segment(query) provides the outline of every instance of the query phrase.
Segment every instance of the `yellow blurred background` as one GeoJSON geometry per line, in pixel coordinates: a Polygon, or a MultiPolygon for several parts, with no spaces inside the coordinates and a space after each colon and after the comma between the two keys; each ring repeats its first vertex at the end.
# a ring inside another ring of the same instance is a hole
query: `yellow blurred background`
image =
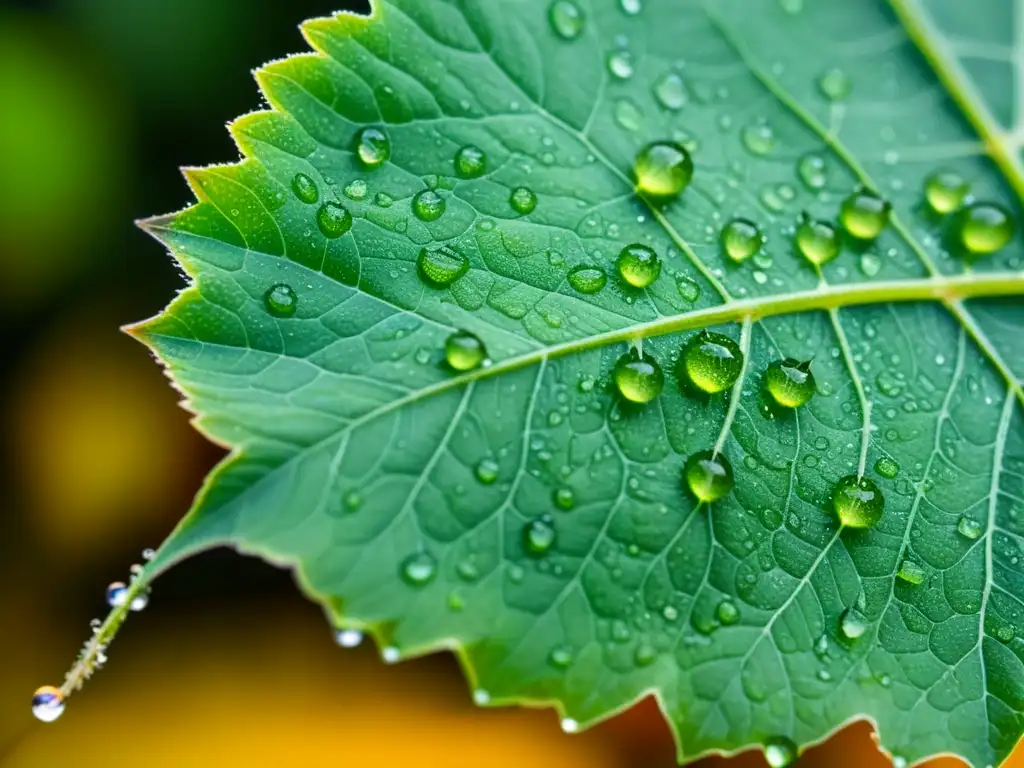
{"type": "MultiPolygon", "coordinates": [[[[155,546],[179,518],[219,452],[194,434],[161,372],[143,348],[118,331],[119,326],[156,313],[182,284],[163,251],[131,225],[134,218],[179,209],[190,201],[177,166],[221,162],[237,156],[222,125],[260,103],[249,70],[261,62],[304,47],[295,25],[302,19],[335,10],[338,0],[3,0],[0,6],[0,263],[4,269],[0,317],[5,356],[0,405],[6,507],[0,526],[0,764],[3,768],[216,766],[220,768],[328,764],[360,766],[542,766],[610,768],[675,766],[673,744],[656,706],[650,701],[582,735],[564,735],[552,710],[475,709],[456,663],[446,654],[386,667],[371,648],[338,649],[318,608],[302,600],[288,574],[226,552],[209,553],[181,566],[158,583],[150,608],[127,625],[111,652],[111,662],[69,705],[63,719],[48,727],[32,720],[28,702],[37,684],[59,683],[103,604],[105,584],[124,578],[144,547],[155,546]]],[[[859,722],[805,756],[802,767],[887,766],[866,723],[859,722]]],[[[759,753],[708,759],[701,768],[763,767],[759,753]]],[[[931,768],[960,765],[949,759],[929,763],[931,768]]]]}

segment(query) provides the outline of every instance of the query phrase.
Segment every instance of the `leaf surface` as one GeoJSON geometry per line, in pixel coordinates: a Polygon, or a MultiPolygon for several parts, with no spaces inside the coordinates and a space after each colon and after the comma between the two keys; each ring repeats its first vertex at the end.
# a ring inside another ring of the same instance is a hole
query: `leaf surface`
{"type": "Polygon", "coordinates": [[[1000,763],[1021,736],[1024,693],[1024,570],[1020,563],[1024,518],[1024,281],[1021,240],[971,265],[944,245],[949,223],[923,212],[922,184],[937,167],[953,169],[970,181],[973,196],[1019,209],[1020,51],[1008,2],[767,0],[578,2],[582,25],[568,40],[551,20],[569,7],[535,0],[392,0],[366,19],[346,15],[307,22],[303,31],[315,51],[269,64],[256,73],[270,106],[230,125],[245,158],[237,164],[187,171],[197,204],[147,224],[194,280],[164,313],[134,330],[162,358],[204,433],[233,450],[149,568],[150,575],[201,549],[226,543],[292,568],[337,626],[371,630],[390,659],[447,647],[459,652],[480,703],[551,702],[572,731],[654,694],[678,738],[680,761],[786,738],[805,746],[858,716],[875,720],[885,749],[909,762],[947,751],[980,766],[1000,763]],[[892,221],[874,244],[845,249],[820,271],[810,268],[791,244],[799,212],[835,221],[840,203],[859,184],[892,202],[892,221]],[[732,336],[746,352],[743,377],[729,393],[699,397],[676,386],[675,368],[682,346],[702,327],[732,336]],[[671,139],[693,151],[694,182],[677,200],[654,203],[635,192],[633,162],[641,146],[671,139]],[[819,391],[807,406],[787,413],[767,407],[761,374],[779,357],[811,359],[819,391]],[[841,529],[831,506],[835,481],[852,473],[872,478],[886,498],[882,522],[868,530],[841,529]],[[668,381],[660,398],[632,407],[617,396],[609,372],[633,342],[662,364],[668,381]],[[685,457],[716,445],[732,464],[736,488],[721,501],[700,505],[680,483],[685,457]],[[659,279],[641,291],[619,281],[614,260],[630,242],[650,245],[664,262],[659,279]],[[470,269],[447,289],[427,284],[416,269],[420,250],[445,244],[467,256],[470,269]],[[736,215],[757,223],[768,238],[762,253],[738,266],[723,255],[718,233],[736,215]],[[458,329],[482,338],[493,364],[458,375],[444,365],[444,340],[458,329]],[[358,132],[369,125],[387,132],[391,158],[370,171],[355,153],[358,132]],[[317,216],[327,201],[345,206],[354,222],[341,237],[325,237],[317,216]],[[594,295],[574,291],[567,274],[579,265],[602,267],[609,281],[594,295]],[[457,152],[468,145],[484,151],[487,169],[473,179],[457,172],[457,152]],[[444,214],[430,221],[415,216],[414,197],[427,188],[445,200],[444,214]],[[285,284],[295,293],[294,316],[268,313],[266,291],[285,284]],[[518,187],[534,192],[537,207],[522,214],[509,202],[518,187]],[[896,575],[907,559],[924,569],[919,586],[896,575]],[[298,173],[317,186],[315,204],[294,192],[298,173]],[[842,628],[852,614],[867,627],[858,638],[842,628]],[[531,530],[554,541],[543,553],[531,530]],[[846,77],[849,94],[827,96],[846,77]]]}

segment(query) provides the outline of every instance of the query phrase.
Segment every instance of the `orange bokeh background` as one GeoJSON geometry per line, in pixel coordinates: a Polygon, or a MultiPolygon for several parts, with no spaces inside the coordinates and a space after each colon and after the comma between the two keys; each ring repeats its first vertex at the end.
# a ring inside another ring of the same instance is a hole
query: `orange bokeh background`
{"type": "MultiPolygon", "coordinates": [[[[31,693],[38,684],[58,681],[88,632],[88,621],[102,611],[104,584],[125,577],[142,548],[155,545],[171,529],[220,452],[193,433],[176,394],[143,348],[117,331],[119,326],[159,311],[182,282],[162,250],[131,226],[134,218],[181,208],[189,198],[176,166],[224,161],[236,156],[222,123],[259,103],[248,69],[260,62],[303,47],[295,26],[302,18],[325,14],[337,5],[318,0],[42,0],[0,8],[0,257],[5,279],[0,318],[6,350],[0,413],[6,505],[0,526],[0,764],[1,768],[237,767],[318,765],[389,766],[542,766],[608,768],[675,766],[674,747],[660,714],[651,700],[581,735],[564,735],[553,710],[477,709],[455,661],[447,653],[387,667],[370,646],[344,651],[335,646],[321,612],[298,594],[288,574],[227,552],[210,553],[184,564],[157,583],[151,607],[124,627],[106,668],[71,701],[64,717],[52,726],[37,724],[28,712],[31,693]]],[[[887,766],[866,723],[856,723],[805,755],[802,767],[887,766]]],[[[709,758],[701,768],[763,767],[761,754],[752,752],[729,759],[709,758]]],[[[960,765],[948,759],[931,762],[931,768],[960,765]]],[[[1008,763],[1024,767],[1023,751],[1008,763]]]]}

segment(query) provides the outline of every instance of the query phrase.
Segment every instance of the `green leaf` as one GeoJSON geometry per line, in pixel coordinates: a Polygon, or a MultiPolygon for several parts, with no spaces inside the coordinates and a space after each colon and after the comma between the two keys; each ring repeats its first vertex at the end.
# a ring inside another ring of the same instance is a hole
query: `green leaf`
{"type": "MultiPolygon", "coordinates": [[[[163,314],[133,330],[161,357],[204,433],[233,450],[133,589],[189,554],[223,543],[291,568],[337,626],[370,630],[392,660],[445,647],[459,653],[480,703],[546,702],[558,706],[568,731],[587,726],[653,693],[678,739],[680,760],[760,744],[814,743],[854,717],[873,718],[885,749],[907,761],[947,751],[979,766],[1001,762],[1024,729],[1024,420],[1024,254],[1019,236],[993,255],[970,262],[949,245],[958,217],[927,214],[921,193],[928,175],[945,167],[969,181],[973,197],[1018,210],[1024,183],[1017,81],[1023,76],[1009,3],[953,0],[710,0],[702,4],[652,0],[560,0],[397,0],[377,5],[370,20],[347,15],[307,22],[302,30],[316,52],[269,63],[256,74],[270,107],[231,124],[243,161],[186,173],[199,202],[147,224],[193,279],[163,314]],[[842,202],[860,184],[892,203],[891,221],[873,244],[844,243],[839,257],[816,270],[792,245],[799,212],[835,222],[842,202]],[[679,350],[704,327],[729,336],[744,350],[743,374],[731,390],[705,397],[676,385],[679,350]],[[692,151],[694,181],[677,199],[653,201],[634,191],[633,160],[645,144],[669,139],[692,151]],[[628,404],[615,392],[610,370],[633,343],[665,369],[665,390],[647,405],[628,404]],[[868,529],[840,528],[831,497],[837,480],[851,474],[875,482],[886,500],[880,523],[868,529]],[[762,374],[783,356],[812,362],[818,393],[796,411],[769,407],[762,374]],[[700,505],[681,484],[685,458],[713,448],[732,464],[736,485],[722,500],[700,505]],[[626,286],[614,267],[621,248],[634,242],[653,248],[663,262],[659,277],[644,290],[626,286]],[[724,255],[718,233],[735,216],[755,222],[768,239],[761,253],[738,265],[724,255]],[[482,339],[492,364],[458,374],[444,363],[445,341],[460,329],[482,339]],[[579,266],[600,267],[608,277],[598,292],[579,292],[579,266]],[[428,268],[418,268],[421,249],[448,247],[428,268]],[[385,132],[389,147],[360,132],[369,126],[385,132]]],[[[117,609],[93,645],[112,637],[125,613],[117,609]]]]}

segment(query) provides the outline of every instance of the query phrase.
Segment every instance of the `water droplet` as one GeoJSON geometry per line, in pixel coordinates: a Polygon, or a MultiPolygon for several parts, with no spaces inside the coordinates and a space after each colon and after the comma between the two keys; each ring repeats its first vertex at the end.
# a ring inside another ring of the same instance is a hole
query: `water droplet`
{"type": "Polygon", "coordinates": [[[364,636],[361,631],[354,629],[337,629],[334,636],[336,644],[344,648],[354,648],[358,646],[362,643],[364,636]]]}
{"type": "Polygon", "coordinates": [[[482,341],[475,335],[466,331],[457,331],[449,336],[445,344],[445,355],[447,363],[452,369],[462,372],[473,370],[481,364],[486,357],[486,350],[482,341]]]}
{"type": "Polygon", "coordinates": [[[839,254],[839,239],[836,231],[832,224],[826,221],[812,219],[804,214],[795,232],[795,242],[801,254],[812,264],[820,266],[832,260],[839,254]]]}
{"type": "Polygon", "coordinates": [[[311,177],[302,173],[297,173],[293,179],[292,184],[292,189],[297,198],[304,203],[309,204],[315,204],[319,199],[319,191],[317,185],[311,177]]]}
{"type": "Polygon", "coordinates": [[[475,469],[475,474],[480,483],[486,485],[491,485],[498,479],[500,468],[498,463],[493,458],[483,458],[477,465],[475,469]]]}
{"type": "Polygon", "coordinates": [[[336,202],[330,201],[323,204],[317,212],[317,223],[322,234],[329,239],[334,239],[342,236],[351,229],[353,219],[347,208],[336,202]]]}
{"type": "Polygon", "coordinates": [[[990,203],[975,203],[960,211],[957,215],[955,227],[958,241],[969,253],[976,255],[989,254],[1005,246],[1014,234],[1014,223],[1010,213],[1001,205],[990,203]]]}
{"type": "Polygon", "coordinates": [[[871,528],[881,519],[884,507],[884,499],[876,484],[868,478],[859,478],[855,475],[849,475],[838,481],[833,492],[833,507],[842,525],[851,528],[871,528]]]}
{"type": "Polygon", "coordinates": [[[614,115],[617,123],[622,127],[630,131],[637,131],[641,127],[643,120],[639,107],[631,100],[627,98],[622,98],[615,101],[614,115]]]}
{"type": "Polygon", "coordinates": [[[859,267],[862,273],[868,277],[874,277],[880,272],[882,265],[882,260],[877,254],[870,252],[865,252],[860,256],[859,263],[859,267]]]}
{"type": "Polygon", "coordinates": [[[549,8],[549,19],[552,27],[558,36],[566,40],[573,40],[581,34],[584,24],[584,17],[580,8],[574,3],[567,0],[556,0],[549,8]]]}
{"type": "Polygon", "coordinates": [[[400,649],[394,646],[387,646],[381,649],[381,656],[383,661],[388,664],[394,664],[401,660],[401,653],[400,649]]]}
{"type": "Polygon", "coordinates": [[[807,403],[815,393],[816,387],[814,376],[810,369],[811,361],[802,362],[791,358],[771,362],[766,372],[764,379],[765,385],[772,398],[781,406],[788,408],[797,408],[807,403]]]}
{"type": "Polygon", "coordinates": [[[634,64],[632,54],[628,51],[621,50],[610,53],[607,59],[607,66],[610,73],[615,77],[619,79],[624,80],[631,78],[634,73],[634,64]]]}
{"type": "Polygon", "coordinates": [[[888,456],[881,456],[876,461],[874,465],[875,471],[881,476],[888,479],[892,479],[896,477],[900,470],[900,466],[895,460],[888,456]]]}
{"type": "Polygon", "coordinates": [[[483,150],[473,145],[467,145],[458,150],[453,160],[454,170],[459,177],[466,179],[476,178],[484,174],[486,170],[486,156],[483,150]]]}
{"type": "Polygon", "coordinates": [[[710,450],[693,454],[687,460],[684,466],[684,479],[686,486],[699,501],[708,503],[720,500],[726,496],[732,489],[734,484],[733,471],[729,462],[722,454],[716,455],[710,450]]]}
{"type": "Polygon", "coordinates": [[[981,523],[965,515],[959,518],[957,526],[957,530],[959,534],[970,540],[976,540],[983,534],[983,527],[981,523]]]}
{"type": "Polygon", "coordinates": [[[924,190],[927,203],[934,212],[942,215],[950,213],[960,208],[964,200],[970,192],[970,186],[966,180],[956,172],[945,170],[939,170],[930,175],[925,181],[924,190]]]}
{"type": "Polygon", "coordinates": [[[284,318],[292,317],[297,310],[298,298],[296,292],[288,284],[277,284],[268,289],[264,295],[264,303],[267,310],[272,316],[284,318]]]}
{"type": "Polygon", "coordinates": [[[743,366],[743,355],[737,343],[728,336],[703,330],[693,337],[682,350],[678,372],[681,378],[684,376],[700,390],[707,393],[715,393],[723,391],[733,385],[742,372],[743,366]]]}
{"type": "Polygon", "coordinates": [[[648,246],[637,243],[625,246],[618,255],[617,268],[622,278],[629,284],[637,288],[645,288],[654,282],[661,273],[661,261],[654,250],[648,246]]]}
{"type": "Polygon", "coordinates": [[[760,250],[764,242],[764,238],[757,226],[751,221],[741,218],[731,220],[722,230],[721,243],[726,254],[733,262],[740,263],[751,257],[760,250]]]}
{"type": "Polygon", "coordinates": [[[693,163],[689,152],[682,146],[674,142],[661,141],[648,144],[640,150],[633,165],[637,181],[637,189],[641,192],[656,198],[676,197],[690,182],[693,175],[693,163]]]}
{"type": "Polygon", "coordinates": [[[789,738],[782,736],[775,736],[766,740],[763,747],[765,759],[770,768],[788,768],[796,762],[798,757],[798,750],[796,744],[789,738]]]}
{"type": "Polygon", "coordinates": [[[536,208],[537,202],[536,196],[530,188],[522,187],[518,187],[511,192],[510,199],[510,203],[514,210],[523,215],[529,214],[536,208]]]}
{"type": "Polygon", "coordinates": [[[370,169],[378,167],[389,159],[391,150],[390,142],[387,136],[381,129],[374,127],[363,128],[357,135],[355,144],[356,152],[360,161],[365,168],[370,169]]]}
{"type": "Polygon", "coordinates": [[[654,84],[653,88],[656,99],[662,107],[671,111],[678,111],[687,103],[687,95],[684,82],[680,75],[674,72],[668,72],[661,76],[654,84]]]}
{"type": "Polygon", "coordinates": [[[466,256],[449,244],[434,248],[425,248],[420,251],[417,261],[419,273],[426,282],[435,287],[442,288],[449,286],[466,273],[469,268],[469,262],[466,256]]]}
{"type": "Polygon", "coordinates": [[[1001,643],[1008,644],[1015,638],[1015,630],[1012,626],[1006,625],[1002,625],[995,632],[996,637],[1001,643]]]}
{"type": "Polygon", "coordinates": [[[606,285],[607,277],[603,269],[597,266],[579,265],[570,270],[567,277],[570,286],[581,294],[593,294],[598,292],[606,285]]]}
{"type": "Polygon", "coordinates": [[[739,610],[735,604],[729,600],[722,600],[716,608],[716,617],[721,624],[727,626],[735,624],[739,620],[740,616],[739,610]]]}
{"type": "Polygon", "coordinates": [[[555,490],[553,494],[553,500],[556,507],[565,511],[573,510],[575,503],[575,497],[574,493],[571,489],[562,487],[555,490]]]}
{"type": "Polygon", "coordinates": [[[141,591],[132,598],[129,607],[132,612],[140,612],[148,606],[149,602],[149,595],[148,591],[141,591]]]}
{"type": "Polygon", "coordinates": [[[423,587],[433,580],[436,574],[437,564],[433,556],[423,550],[408,556],[401,564],[401,575],[404,581],[413,587],[423,587]]]}
{"type": "Polygon", "coordinates": [[[840,217],[840,222],[846,231],[855,238],[861,240],[873,240],[882,232],[889,220],[891,205],[877,195],[865,189],[860,189],[844,200],[841,206],[840,217]]]}
{"type": "Polygon", "coordinates": [[[926,574],[924,569],[920,564],[913,560],[906,558],[902,562],[897,573],[898,578],[912,585],[920,585],[924,581],[926,574]]]}
{"type": "Polygon", "coordinates": [[[847,99],[852,89],[851,80],[842,69],[832,68],[823,73],[818,80],[818,86],[822,94],[828,99],[832,101],[841,101],[847,99]]]}
{"type": "Polygon", "coordinates": [[[422,221],[430,222],[436,220],[442,216],[446,208],[446,201],[435,190],[425,189],[416,194],[413,198],[412,203],[412,209],[415,216],[422,221]]]}
{"type": "Polygon", "coordinates": [[[563,669],[567,668],[572,664],[573,658],[573,654],[572,649],[567,646],[556,646],[550,653],[548,659],[551,665],[559,669],[563,669]]]}
{"type": "Polygon", "coordinates": [[[32,713],[38,720],[48,723],[55,721],[62,715],[65,709],[65,699],[59,688],[52,686],[42,686],[34,692],[32,700],[32,713]]]}
{"type": "Polygon", "coordinates": [[[628,400],[635,403],[648,403],[659,395],[663,389],[664,375],[661,368],[651,356],[640,356],[635,349],[619,358],[614,367],[612,374],[616,386],[623,397],[628,400]]]}
{"type": "Polygon", "coordinates": [[[474,690],[472,695],[474,703],[480,706],[484,706],[491,702],[491,694],[484,689],[480,688],[474,690]]]}
{"type": "Polygon", "coordinates": [[[634,661],[637,666],[642,667],[648,666],[656,660],[657,656],[657,651],[650,643],[644,642],[640,642],[637,646],[634,652],[634,661]]]}
{"type": "Polygon", "coordinates": [[[840,632],[845,639],[850,640],[855,640],[861,637],[869,628],[869,623],[865,616],[855,607],[848,607],[841,615],[839,625],[840,632]]]}
{"type": "Polygon", "coordinates": [[[775,137],[774,132],[770,125],[763,121],[757,121],[746,126],[742,133],[742,141],[744,146],[748,151],[757,156],[765,156],[772,150],[775,144],[775,137]]]}
{"type": "Polygon", "coordinates": [[[575,720],[571,718],[563,718],[561,721],[561,726],[564,732],[569,733],[576,733],[579,729],[579,723],[575,720]]]}
{"type": "Polygon", "coordinates": [[[378,192],[373,199],[376,206],[383,208],[390,208],[394,201],[393,198],[388,194],[384,192],[378,192]]]}
{"type": "Polygon", "coordinates": [[[638,15],[642,9],[641,0],[620,0],[619,4],[621,9],[626,15],[633,16],[638,15]]]}
{"type": "Polygon", "coordinates": [[[111,583],[107,588],[106,593],[106,598],[107,604],[111,607],[118,607],[124,605],[127,598],[128,588],[126,584],[120,581],[111,583]]]}
{"type": "Polygon", "coordinates": [[[688,276],[683,275],[679,275],[676,279],[677,290],[681,298],[691,303],[696,301],[701,296],[701,290],[699,284],[688,276]]]}
{"type": "Polygon", "coordinates": [[[555,544],[556,534],[552,518],[546,514],[526,524],[523,530],[523,537],[525,546],[528,553],[535,556],[539,556],[544,554],[555,544]]]}
{"type": "Polygon", "coordinates": [[[827,167],[824,158],[816,154],[808,154],[801,157],[798,163],[798,175],[807,188],[813,191],[821,190],[827,185],[827,167]]]}
{"type": "Polygon", "coordinates": [[[344,191],[345,196],[352,200],[357,201],[363,200],[366,196],[368,192],[368,187],[365,181],[361,179],[356,179],[345,186],[344,191]]]}

